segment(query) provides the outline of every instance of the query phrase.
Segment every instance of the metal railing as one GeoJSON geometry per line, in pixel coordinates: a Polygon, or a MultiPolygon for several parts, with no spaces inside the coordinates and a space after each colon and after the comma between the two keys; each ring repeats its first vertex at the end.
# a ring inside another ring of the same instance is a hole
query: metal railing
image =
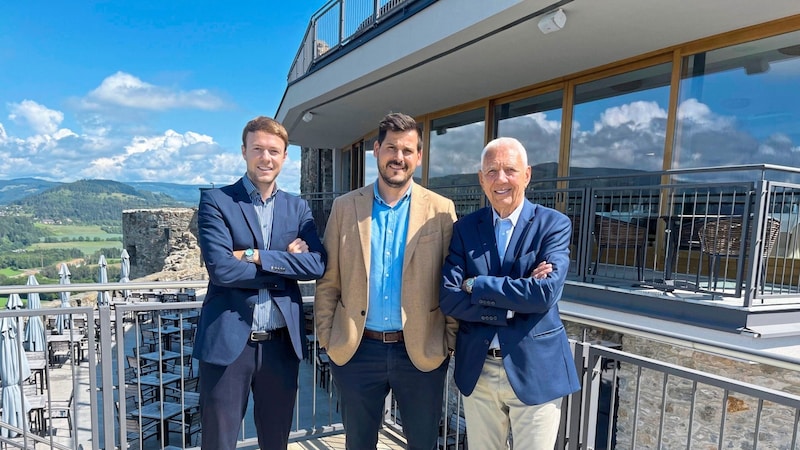
{"type": "MultiPolygon", "coordinates": [[[[569,280],[619,287],[652,288],[694,298],[700,293],[710,300],[725,298],[729,304],[747,308],[762,305],[797,305],[800,300],[800,170],[781,166],[751,165],[585,177],[575,177],[535,180],[525,193],[531,201],[563,212],[571,219],[573,226],[569,280]]],[[[446,186],[432,189],[453,200],[459,217],[474,211],[486,204],[479,186],[446,186]]],[[[326,223],[335,193],[304,194],[312,207],[318,224],[326,223]]]]}
{"type": "Polygon", "coordinates": [[[331,54],[365,32],[377,26],[392,15],[400,11],[402,6],[417,0],[331,0],[316,12],[311,18],[288,75],[288,82],[291,83],[306,74],[311,67],[313,63],[331,54]]]}
{"type": "MultiPolygon", "coordinates": [[[[17,318],[17,332],[32,318],[70,314],[75,332],[62,333],[69,345],[66,355],[43,355],[48,362],[36,376],[13,383],[27,395],[32,389],[41,390],[43,399],[33,410],[34,421],[18,428],[0,424],[0,428],[20,433],[18,437],[0,437],[0,442],[11,448],[28,448],[35,443],[46,448],[127,448],[134,442],[145,443],[144,448],[163,448],[169,436],[171,445],[186,448],[198,445],[200,431],[197,420],[196,362],[189,357],[199,301],[177,301],[178,295],[162,295],[159,302],[113,302],[111,306],[0,311],[0,318],[17,318]],[[66,408],[71,418],[71,426],[54,428],[55,412],[69,396],[74,398],[66,408]]],[[[769,365],[749,378],[763,384],[781,385],[786,392],[731,377],[742,375],[733,369],[729,377],[652,359],[617,349],[621,343],[572,342],[583,389],[566,400],[559,448],[645,448],[655,435],[658,442],[679,442],[687,447],[734,442],[757,448],[759,441],[778,439],[786,448],[796,448],[800,413],[800,397],[788,392],[800,389],[800,360],[745,349],[716,346],[690,336],[676,336],[664,331],[627,328],[593,318],[566,315],[565,320],[622,333],[629,339],[645,339],[650,347],[656,341],[703,350],[703,358],[718,358],[722,367],[769,365]]],[[[312,345],[310,361],[303,362],[292,442],[342,431],[336,395],[317,348],[312,345]]],[[[465,430],[459,396],[451,385],[446,393],[441,442],[464,442],[465,430]]],[[[72,291],[118,288],[119,282],[105,285],[54,285],[1,287],[0,293],[24,293],[68,289],[72,291]]],[[[141,283],[151,289],[166,291],[206,285],[204,281],[141,283]]],[[[245,420],[240,446],[255,445],[254,430],[245,420]]],[[[385,426],[403,432],[390,407],[385,426]]],[[[13,358],[21,369],[22,357],[13,358]]],[[[14,345],[22,351],[21,339],[14,345]]],[[[313,338],[313,321],[308,325],[313,338]]]]}

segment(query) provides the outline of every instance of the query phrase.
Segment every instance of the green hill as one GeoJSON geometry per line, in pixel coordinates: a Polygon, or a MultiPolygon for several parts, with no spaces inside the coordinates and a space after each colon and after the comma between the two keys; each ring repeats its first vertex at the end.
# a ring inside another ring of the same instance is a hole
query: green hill
{"type": "Polygon", "coordinates": [[[36,221],[46,222],[106,225],[117,225],[121,223],[123,209],[170,207],[185,206],[170,196],[136,189],[126,184],[108,180],[81,180],[71,183],[63,184],[12,202],[11,206],[18,206],[33,216],[36,221]]]}

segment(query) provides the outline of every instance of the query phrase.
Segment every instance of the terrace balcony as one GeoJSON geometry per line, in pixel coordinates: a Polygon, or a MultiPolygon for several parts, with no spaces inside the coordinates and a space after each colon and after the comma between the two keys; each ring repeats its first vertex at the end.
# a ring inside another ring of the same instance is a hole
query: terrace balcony
{"type": "MultiPolygon", "coordinates": [[[[60,333],[49,330],[47,344],[67,338],[68,352],[53,359],[24,350],[22,338],[14,342],[21,356],[12,359],[21,368],[24,354],[32,373],[14,381],[29,401],[26,424],[13,426],[2,423],[8,419],[0,413],[0,446],[4,448],[98,449],[125,448],[197,448],[202,431],[197,421],[197,362],[190,357],[195,322],[202,302],[204,281],[86,284],[69,284],[70,292],[107,291],[113,299],[109,306],[0,310],[0,318],[15,318],[19,332],[34,317],[44,317],[46,323],[60,314],[68,314],[72,327],[60,333]],[[128,298],[113,295],[122,292],[132,292],[128,298]],[[199,288],[194,298],[184,292],[199,288]]],[[[701,337],[630,327],[619,321],[604,321],[602,317],[583,318],[575,314],[563,313],[565,322],[580,325],[580,331],[571,330],[575,361],[582,378],[582,390],[565,399],[558,448],[647,448],[642,442],[688,442],[689,447],[706,443],[746,443],[758,448],[758,441],[797,444],[800,419],[800,358],[745,348],[733,348],[711,344],[701,337]],[[661,359],[645,357],[636,347],[660,348],[661,359]],[[669,346],[686,358],[681,366],[665,356],[669,346]],[[674,409],[685,411],[686,422],[675,423],[674,409]],[[637,433],[637,428],[657,427],[657,434],[637,433]],[[598,325],[614,333],[598,334],[598,325]],[[703,370],[695,368],[702,360],[703,370]]],[[[322,353],[314,346],[313,317],[307,316],[312,356],[302,363],[290,448],[341,448],[344,431],[340,421],[336,391],[322,353]]],[[[467,448],[459,395],[451,383],[444,392],[446,409],[442,416],[440,448],[467,448]]],[[[386,448],[403,448],[402,421],[389,395],[381,439],[386,448]]],[[[65,285],[1,287],[0,294],[62,291],[65,285]]],[[[256,448],[251,409],[244,420],[239,448],[256,448]]]]}

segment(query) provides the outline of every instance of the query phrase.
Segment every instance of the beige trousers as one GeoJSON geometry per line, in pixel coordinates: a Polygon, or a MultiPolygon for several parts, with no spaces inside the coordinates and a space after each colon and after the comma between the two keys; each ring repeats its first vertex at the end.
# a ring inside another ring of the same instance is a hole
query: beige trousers
{"type": "Polygon", "coordinates": [[[467,428],[467,440],[470,448],[485,450],[500,450],[509,448],[508,436],[510,425],[514,450],[553,450],[559,429],[562,398],[538,405],[527,405],[518,400],[509,382],[500,358],[487,357],[475,388],[470,396],[464,396],[464,409],[467,428]]]}

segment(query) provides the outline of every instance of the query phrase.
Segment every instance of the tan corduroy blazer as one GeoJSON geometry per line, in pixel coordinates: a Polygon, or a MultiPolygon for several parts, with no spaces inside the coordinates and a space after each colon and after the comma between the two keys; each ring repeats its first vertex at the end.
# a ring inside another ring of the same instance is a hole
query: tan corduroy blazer
{"type": "MultiPolygon", "coordinates": [[[[370,184],[335,199],[322,242],[329,256],[325,275],[317,283],[314,309],[319,343],[336,365],[343,365],[351,359],[361,342],[367,314],[369,289],[370,237],[374,185],[370,184]]],[[[407,240],[404,258],[401,303],[404,338],[407,351],[414,365],[422,371],[430,371],[440,366],[448,354],[448,348],[454,348],[458,325],[455,319],[444,316],[439,306],[439,290],[442,278],[441,271],[452,234],[452,227],[456,217],[453,201],[414,184],[411,193],[407,240]]]]}

